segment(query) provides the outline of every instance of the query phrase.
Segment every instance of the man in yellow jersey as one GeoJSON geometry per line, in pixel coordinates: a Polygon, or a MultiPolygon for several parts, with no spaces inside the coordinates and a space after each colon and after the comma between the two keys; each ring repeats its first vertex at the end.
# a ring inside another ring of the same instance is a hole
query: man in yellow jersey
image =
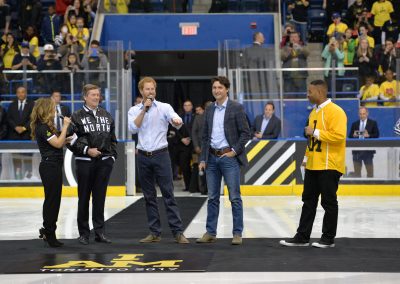
{"type": "Polygon", "coordinates": [[[339,180],[345,169],[345,158],[347,117],[344,110],[327,98],[327,86],[325,82],[321,80],[316,80],[311,82],[308,88],[308,98],[311,103],[315,105],[309,117],[309,122],[305,129],[305,133],[308,137],[308,143],[303,163],[306,167],[305,171],[304,188],[302,196],[303,206],[298,229],[296,235],[292,238],[288,240],[281,240],[280,244],[284,246],[309,246],[309,242],[313,224],[315,218],[319,197],[321,194],[321,204],[325,211],[323,222],[321,239],[319,241],[312,243],[312,247],[324,248],[335,247],[334,240],[336,235],[338,215],[338,205],[336,192],[337,192],[339,180]]]}

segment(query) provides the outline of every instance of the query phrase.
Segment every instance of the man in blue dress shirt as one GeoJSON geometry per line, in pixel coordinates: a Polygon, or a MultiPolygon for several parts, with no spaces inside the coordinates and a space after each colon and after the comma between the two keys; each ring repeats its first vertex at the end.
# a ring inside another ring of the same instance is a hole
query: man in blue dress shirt
{"type": "Polygon", "coordinates": [[[212,94],[217,101],[206,109],[205,116],[205,122],[203,126],[202,149],[199,167],[199,172],[206,170],[206,175],[208,191],[207,219],[206,232],[202,237],[196,240],[197,243],[211,243],[216,241],[218,219],[220,199],[220,188],[222,176],[227,185],[229,193],[229,199],[232,205],[233,225],[232,235],[233,234],[232,245],[242,245],[243,217],[243,210],[242,201],[240,193],[240,167],[244,166],[248,163],[245,151],[245,145],[251,138],[249,125],[242,105],[228,98],[228,94],[230,85],[228,78],[220,76],[212,79],[212,94]]]}
{"type": "Polygon", "coordinates": [[[174,195],[171,161],[168,151],[167,133],[169,122],[173,126],[178,129],[182,126],[182,120],[169,104],[160,102],[155,100],[156,94],[156,83],[154,79],[150,77],[144,77],[138,84],[139,90],[143,98],[143,102],[130,108],[128,115],[128,123],[129,129],[133,134],[138,133],[138,170],[139,178],[146,204],[147,215],[150,234],[145,238],[140,240],[141,243],[152,243],[161,241],[161,226],[159,212],[157,202],[157,194],[155,186],[155,180],[157,182],[162,194],[167,214],[169,225],[177,243],[183,244],[190,243],[183,234],[183,226],[178,207],[174,195]]]}

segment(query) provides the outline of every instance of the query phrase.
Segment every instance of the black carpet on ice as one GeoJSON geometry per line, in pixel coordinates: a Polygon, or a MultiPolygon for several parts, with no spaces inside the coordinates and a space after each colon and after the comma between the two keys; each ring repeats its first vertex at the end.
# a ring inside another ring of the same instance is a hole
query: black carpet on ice
{"type": "MultiPolygon", "coordinates": [[[[342,238],[336,239],[336,248],[322,249],[308,247],[292,248],[279,246],[279,239],[264,238],[256,239],[243,239],[243,246],[231,246],[231,239],[219,239],[213,244],[196,244],[195,239],[191,239],[191,245],[180,245],[175,243],[169,230],[165,216],[165,211],[160,199],[160,211],[162,216],[163,232],[163,238],[160,243],[140,244],[138,240],[148,234],[144,203],[143,198],[106,221],[107,234],[112,240],[113,244],[100,244],[93,241],[87,246],[80,245],[76,240],[61,240],[66,244],[61,248],[44,248],[42,240],[0,241],[0,273],[34,273],[137,272],[182,271],[233,272],[393,272],[400,272],[400,239],[364,239],[342,238]],[[67,265],[62,268],[44,268],[48,266],[64,264],[74,260],[76,266],[67,265]],[[177,260],[174,269],[164,263],[159,263],[160,260],[177,260]],[[96,263],[85,267],[77,265],[76,262],[85,260],[96,263]],[[119,260],[129,258],[134,261],[121,266],[119,260]],[[101,264],[100,268],[95,264],[101,264]]],[[[206,200],[205,198],[184,197],[177,198],[185,228],[188,226],[206,200]]]]}

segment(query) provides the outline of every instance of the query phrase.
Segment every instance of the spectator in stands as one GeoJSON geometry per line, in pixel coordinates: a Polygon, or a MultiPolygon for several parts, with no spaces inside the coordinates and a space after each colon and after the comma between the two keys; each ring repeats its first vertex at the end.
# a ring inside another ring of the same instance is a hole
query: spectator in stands
{"type": "Polygon", "coordinates": [[[300,34],[303,41],[305,44],[307,41],[307,33],[308,13],[309,1],[307,0],[303,0],[297,1],[292,0],[288,1],[288,9],[291,13],[292,17],[291,22],[295,25],[296,29],[300,34]]]}
{"type": "Polygon", "coordinates": [[[72,35],[73,36],[77,38],[80,44],[83,48],[83,49],[81,53],[82,55],[85,49],[86,49],[87,43],[89,39],[90,34],[88,29],[83,25],[85,25],[84,20],[82,17],[78,17],[76,23],[76,29],[72,29],[71,33],[72,35]]]}
{"type": "Polygon", "coordinates": [[[280,48],[282,48],[288,44],[289,44],[290,40],[290,34],[294,32],[295,32],[295,27],[294,25],[290,23],[286,23],[284,29],[284,30],[280,44],[280,48]]]}
{"type": "MultiPolygon", "coordinates": [[[[106,56],[100,47],[100,43],[96,40],[92,40],[90,44],[90,48],[86,52],[82,59],[81,64],[84,70],[106,70],[108,61],[106,56]]],[[[105,72],[101,73],[87,73],[85,77],[85,81],[93,83],[97,85],[104,86],[105,78],[105,72]]]]}
{"type": "Polygon", "coordinates": [[[357,36],[355,43],[357,47],[359,44],[360,39],[364,38],[367,39],[369,47],[373,49],[375,48],[375,42],[374,38],[369,36],[368,32],[369,32],[366,26],[362,25],[360,25],[358,29],[358,38],[357,36]]]}
{"type": "Polygon", "coordinates": [[[386,0],[379,0],[375,2],[374,2],[372,6],[371,13],[374,17],[374,37],[376,44],[381,44],[381,38],[382,28],[385,22],[391,19],[391,15],[394,11],[393,7],[391,2],[386,0]]]}
{"type": "Polygon", "coordinates": [[[131,0],[104,0],[104,8],[107,13],[113,13],[124,14],[128,13],[128,5],[130,1],[131,0]]]}
{"type": "MultiPolygon", "coordinates": [[[[321,56],[324,60],[324,68],[330,68],[334,67],[339,68],[344,68],[344,60],[345,56],[343,48],[344,42],[343,36],[339,35],[337,40],[336,37],[332,37],[327,45],[325,46],[321,56]]],[[[329,70],[324,70],[324,76],[325,80],[328,86],[328,90],[331,90],[332,72],[329,70]]],[[[344,70],[337,70],[336,74],[337,78],[343,77],[345,72],[344,70]]],[[[341,81],[336,81],[336,91],[342,91],[341,87],[342,87],[341,81]]]]}
{"type": "Polygon", "coordinates": [[[66,10],[68,6],[72,5],[74,1],[72,0],[56,0],[55,3],[55,7],[57,15],[62,16],[64,16],[66,10]]]}
{"type": "MultiPolygon", "coordinates": [[[[47,70],[62,70],[62,67],[58,57],[55,52],[53,45],[47,43],[44,47],[44,55],[39,59],[38,64],[38,71],[47,70]]],[[[54,89],[58,88],[60,84],[60,73],[44,73],[41,79],[41,85],[46,93],[50,93],[54,89]]]]}
{"type": "Polygon", "coordinates": [[[394,79],[393,71],[391,69],[387,69],[385,72],[385,76],[386,80],[380,85],[380,93],[379,97],[381,100],[388,101],[384,103],[384,106],[397,106],[400,104],[397,102],[396,104],[396,98],[399,102],[400,96],[397,92],[397,86],[398,82],[394,79]]]}
{"type": "Polygon", "coordinates": [[[356,23],[358,22],[362,15],[363,10],[366,9],[367,9],[366,6],[365,2],[362,0],[356,0],[348,9],[345,18],[349,26],[349,27],[354,28],[356,23]]]}
{"type": "Polygon", "coordinates": [[[355,39],[352,38],[352,28],[351,30],[350,28],[345,31],[343,46],[344,57],[344,61],[343,62],[345,67],[351,67],[354,65],[353,64],[355,53],[356,48],[355,39]]]}
{"type": "Polygon", "coordinates": [[[74,0],[73,3],[73,5],[69,5],[66,10],[65,12],[64,19],[68,18],[69,16],[74,15],[76,16],[76,18],[82,17],[83,18],[85,17],[85,13],[83,8],[81,4],[81,0],[74,0]]]}
{"type": "Polygon", "coordinates": [[[59,34],[55,36],[54,41],[54,46],[57,48],[61,46],[66,43],[67,36],[70,35],[68,26],[67,24],[63,24],[60,29],[60,33],[59,34]]]}
{"type": "Polygon", "coordinates": [[[37,28],[41,26],[40,25],[42,18],[42,5],[40,1],[41,0],[20,0],[19,7],[20,7],[18,15],[18,18],[19,26],[21,30],[25,30],[29,26],[33,26],[37,28]]]}
{"type": "MultiPolygon", "coordinates": [[[[78,73],[75,71],[79,71],[83,69],[81,65],[79,63],[79,56],[75,53],[71,53],[64,57],[67,57],[67,60],[63,66],[63,70],[67,70],[74,73],[73,77],[74,79],[74,92],[77,93],[82,89],[83,74],[82,73],[78,73]]],[[[67,90],[70,88],[70,81],[68,80],[63,80],[64,82],[64,89],[67,90]]]]}
{"type": "Polygon", "coordinates": [[[55,43],[55,39],[60,30],[62,22],[60,16],[57,15],[55,9],[54,5],[50,5],[48,8],[47,14],[42,18],[41,29],[41,36],[45,44],[53,44],[55,43]]]}
{"type": "Polygon", "coordinates": [[[359,98],[361,102],[360,103],[361,106],[372,107],[370,106],[375,107],[377,106],[377,102],[367,102],[370,101],[374,101],[378,100],[380,93],[380,89],[378,85],[374,83],[376,78],[372,75],[368,75],[365,81],[365,85],[362,86],[358,95],[357,94],[357,98],[359,98]]]}
{"type": "Polygon", "coordinates": [[[326,21],[327,19],[326,25],[329,25],[329,21],[332,17],[334,13],[338,13],[340,15],[347,7],[347,0],[323,0],[322,7],[322,8],[326,10],[326,21]]]}
{"type": "MultiPolygon", "coordinates": [[[[0,140],[2,140],[6,139],[7,135],[7,122],[6,111],[0,104],[0,140]]],[[[1,164],[0,166],[0,171],[1,169],[1,164]]],[[[1,158],[1,154],[0,156],[1,158]]]]}
{"type": "Polygon", "coordinates": [[[59,48],[58,46],[58,51],[57,53],[60,59],[62,66],[66,66],[67,64],[68,55],[70,54],[74,54],[77,56],[78,60],[78,64],[80,64],[80,55],[83,50],[83,48],[77,38],[71,35],[72,34],[67,34],[64,42],[59,48]]]}
{"type": "Polygon", "coordinates": [[[333,13],[332,15],[332,19],[333,23],[331,24],[330,25],[327,31],[327,35],[329,38],[334,37],[338,38],[337,37],[344,34],[348,27],[347,24],[341,22],[341,17],[339,13],[333,13]]]}
{"type": "MultiPolygon", "coordinates": [[[[308,48],[301,43],[300,39],[300,35],[297,31],[290,34],[290,40],[289,44],[284,47],[281,54],[282,66],[284,68],[307,68],[307,58],[309,54],[308,48]]],[[[295,71],[291,72],[284,72],[283,77],[284,75],[285,80],[284,89],[285,92],[306,92],[306,85],[307,71],[295,71]]]]}
{"type": "MultiPolygon", "coordinates": [[[[377,122],[371,119],[368,119],[368,109],[365,107],[359,107],[359,120],[355,121],[352,125],[349,134],[348,138],[357,138],[362,139],[375,138],[379,138],[379,131],[378,127],[377,122]]],[[[361,177],[362,162],[364,162],[367,172],[367,177],[371,179],[374,175],[373,160],[374,154],[377,152],[374,150],[352,150],[354,168],[354,172],[351,176],[357,177],[361,177]]]]}
{"type": "Polygon", "coordinates": [[[136,52],[133,50],[128,50],[125,52],[124,59],[124,66],[126,70],[130,69],[132,74],[132,97],[136,97],[141,94],[140,93],[138,87],[138,83],[140,80],[140,67],[136,59],[136,52]]]}
{"type": "Polygon", "coordinates": [[[278,139],[281,129],[281,123],[280,119],[276,117],[275,112],[275,107],[273,102],[267,102],[264,107],[264,111],[263,115],[257,115],[254,121],[252,129],[253,133],[253,139],[278,139]]]}
{"type": "Polygon", "coordinates": [[[14,35],[12,33],[8,33],[7,35],[6,33],[6,41],[5,43],[1,45],[0,54],[0,55],[3,59],[3,65],[5,70],[13,68],[12,67],[12,63],[15,56],[20,53],[20,49],[18,43],[15,39],[14,35]]]}
{"type": "MultiPolygon", "coordinates": [[[[30,46],[28,42],[22,42],[21,47],[21,52],[16,55],[15,56],[13,60],[12,66],[12,70],[37,70],[36,59],[30,52],[30,46]]],[[[17,77],[21,78],[21,75],[17,77]]]]}
{"type": "Polygon", "coordinates": [[[383,72],[385,72],[389,69],[394,70],[396,70],[396,61],[399,57],[400,59],[400,54],[399,50],[395,48],[392,38],[388,38],[385,42],[385,43],[383,47],[383,52],[379,58],[379,64],[381,67],[383,72]]]}
{"type": "Polygon", "coordinates": [[[22,86],[17,88],[16,95],[16,99],[9,105],[7,113],[7,119],[9,132],[8,135],[8,139],[13,140],[30,140],[30,115],[34,106],[34,102],[27,98],[27,90],[22,86]]]}
{"type": "Polygon", "coordinates": [[[378,66],[376,60],[373,55],[373,50],[369,46],[368,40],[366,38],[362,38],[358,47],[354,63],[354,66],[359,67],[359,72],[358,70],[360,85],[361,85],[365,84],[366,80],[366,76],[376,76],[377,72],[377,68],[378,66]]]}
{"type": "Polygon", "coordinates": [[[365,26],[368,31],[368,32],[372,33],[374,30],[374,29],[369,12],[368,10],[364,8],[360,16],[358,16],[357,20],[354,26],[354,30],[357,32],[358,31],[360,26],[365,26]]]}
{"type": "Polygon", "coordinates": [[[30,53],[36,58],[38,59],[40,57],[39,44],[39,39],[37,35],[36,28],[32,26],[28,26],[25,31],[22,41],[24,42],[28,42],[29,44],[30,53]]]}
{"type": "Polygon", "coordinates": [[[97,7],[96,3],[94,3],[98,1],[87,0],[84,0],[82,4],[84,12],[84,16],[85,26],[90,29],[93,28],[94,21],[96,13],[97,7]]]}
{"type": "Polygon", "coordinates": [[[387,38],[388,39],[393,39],[393,41],[397,41],[399,38],[400,28],[399,21],[396,19],[391,19],[387,21],[386,21],[383,26],[382,29],[382,42],[385,42],[387,38]]]}
{"type": "Polygon", "coordinates": [[[10,31],[10,27],[11,17],[10,9],[9,5],[7,5],[5,0],[0,0],[0,36],[4,34],[6,34],[10,31]]]}
{"type": "Polygon", "coordinates": [[[211,13],[227,13],[228,11],[228,0],[212,0],[210,8],[208,12],[211,13]]]}
{"type": "Polygon", "coordinates": [[[64,23],[67,24],[69,32],[69,33],[73,33],[77,29],[76,25],[77,17],[73,14],[71,14],[71,16],[70,14],[66,20],[64,18],[64,23]]]}

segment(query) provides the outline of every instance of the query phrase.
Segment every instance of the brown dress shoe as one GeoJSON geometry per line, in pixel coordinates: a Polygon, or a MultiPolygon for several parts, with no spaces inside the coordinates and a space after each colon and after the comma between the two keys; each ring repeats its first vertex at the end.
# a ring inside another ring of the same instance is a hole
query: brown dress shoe
{"type": "Polygon", "coordinates": [[[180,244],[188,244],[190,243],[188,239],[181,233],[180,233],[176,235],[175,238],[175,242],[179,243],[180,244]]]}
{"type": "Polygon", "coordinates": [[[154,234],[149,234],[149,235],[139,241],[141,243],[150,243],[159,242],[161,241],[161,237],[160,236],[152,235],[154,234]]]}
{"type": "Polygon", "coordinates": [[[234,235],[232,241],[232,245],[241,245],[242,243],[242,237],[239,235],[234,235]]]}
{"type": "Polygon", "coordinates": [[[202,237],[196,240],[196,243],[212,243],[216,242],[217,238],[216,237],[211,235],[207,233],[205,233],[202,237]]]}

